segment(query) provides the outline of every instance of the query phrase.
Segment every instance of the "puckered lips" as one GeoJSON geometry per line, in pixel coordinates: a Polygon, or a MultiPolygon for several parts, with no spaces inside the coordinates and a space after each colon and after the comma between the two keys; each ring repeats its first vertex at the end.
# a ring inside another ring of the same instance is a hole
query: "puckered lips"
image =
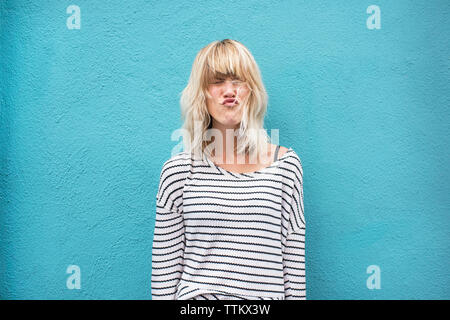
{"type": "Polygon", "coordinates": [[[232,98],[227,98],[229,99],[225,99],[222,104],[226,106],[234,106],[236,103],[236,99],[232,98]]]}

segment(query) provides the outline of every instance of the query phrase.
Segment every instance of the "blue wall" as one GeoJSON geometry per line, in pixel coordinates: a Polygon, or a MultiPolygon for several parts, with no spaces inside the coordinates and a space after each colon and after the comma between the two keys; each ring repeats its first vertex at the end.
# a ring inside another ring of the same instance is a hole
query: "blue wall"
{"type": "Polygon", "coordinates": [[[194,57],[201,48],[212,41],[227,38],[239,40],[251,50],[260,66],[270,99],[265,128],[280,128],[280,144],[298,152],[304,167],[305,214],[307,221],[307,299],[450,299],[449,196],[449,96],[450,89],[449,38],[450,1],[285,1],[281,4],[273,1],[152,1],[49,1],[0,0],[0,148],[0,297],[4,299],[150,299],[151,252],[155,211],[155,199],[161,167],[179,141],[171,141],[171,133],[181,126],[179,95],[187,82],[194,57]],[[81,8],[81,29],[68,29],[66,8],[73,3],[81,8]],[[81,271],[81,289],[67,289],[67,266],[78,265],[81,271]],[[366,284],[369,265],[380,266],[382,288],[370,290],[366,284]],[[369,29],[365,22],[372,14],[365,11],[373,3],[381,9],[381,29],[369,29]]]}

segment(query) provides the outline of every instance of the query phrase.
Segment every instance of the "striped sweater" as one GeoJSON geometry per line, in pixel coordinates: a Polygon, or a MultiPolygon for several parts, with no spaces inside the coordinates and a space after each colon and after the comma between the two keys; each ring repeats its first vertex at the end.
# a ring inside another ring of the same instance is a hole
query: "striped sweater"
{"type": "Polygon", "coordinates": [[[159,188],[156,197],[156,215],[152,253],[152,270],[151,283],[152,299],[177,300],[187,300],[203,294],[213,293],[237,296],[246,299],[276,299],[281,300],[306,299],[305,264],[305,221],[303,205],[303,173],[300,159],[293,149],[289,148],[283,156],[268,167],[249,173],[238,173],[230,172],[216,165],[207,156],[199,157],[184,151],[174,155],[164,163],[160,176],[159,188]]]}

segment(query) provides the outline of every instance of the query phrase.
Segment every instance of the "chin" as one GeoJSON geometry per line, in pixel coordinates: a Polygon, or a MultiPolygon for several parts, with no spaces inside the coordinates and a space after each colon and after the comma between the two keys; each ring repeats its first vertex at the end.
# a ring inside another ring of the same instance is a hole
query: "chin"
{"type": "Polygon", "coordinates": [[[240,123],[240,121],[228,121],[224,120],[226,121],[221,121],[221,124],[228,127],[239,127],[240,123]]]}

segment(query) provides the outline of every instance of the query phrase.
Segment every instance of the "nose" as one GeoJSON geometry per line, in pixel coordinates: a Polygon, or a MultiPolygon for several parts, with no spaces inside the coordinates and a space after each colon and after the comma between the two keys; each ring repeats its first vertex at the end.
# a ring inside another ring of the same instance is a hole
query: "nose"
{"type": "Polygon", "coordinates": [[[236,95],[236,91],[237,89],[232,82],[232,81],[227,80],[226,82],[225,80],[224,90],[224,97],[227,98],[234,98],[236,95]]]}

